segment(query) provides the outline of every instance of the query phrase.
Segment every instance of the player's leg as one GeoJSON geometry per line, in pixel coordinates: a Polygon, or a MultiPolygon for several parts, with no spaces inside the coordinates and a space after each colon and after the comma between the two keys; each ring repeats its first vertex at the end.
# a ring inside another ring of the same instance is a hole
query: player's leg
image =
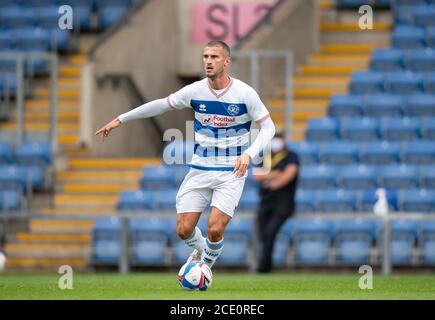
{"type": "Polygon", "coordinates": [[[188,262],[192,260],[199,260],[205,245],[205,239],[197,225],[201,213],[207,206],[211,197],[211,190],[207,188],[201,182],[200,172],[190,170],[177,193],[176,205],[177,213],[177,225],[176,230],[178,235],[186,244],[194,249],[188,260],[188,262]]]}
{"type": "Polygon", "coordinates": [[[223,238],[225,229],[231,219],[231,216],[225,213],[216,207],[212,207],[209,218],[208,222],[207,231],[207,237],[205,243],[205,247],[202,253],[201,261],[207,264],[211,268],[214,264],[220,255],[223,249],[224,244],[224,240],[223,238]]]}
{"type": "Polygon", "coordinates": [[[210,267],[215,263],[222,251],[224,244],[224,232],[226,227],[230,221],[239,202],[243,189],[245,181],[245,177],[238,177],[231,172],[226,173],[215,173],[214,181],[215,181],[211,204],[212,209],[209,217],[207,233],[206,245],[200,260],[205,263],[210,267]]]}

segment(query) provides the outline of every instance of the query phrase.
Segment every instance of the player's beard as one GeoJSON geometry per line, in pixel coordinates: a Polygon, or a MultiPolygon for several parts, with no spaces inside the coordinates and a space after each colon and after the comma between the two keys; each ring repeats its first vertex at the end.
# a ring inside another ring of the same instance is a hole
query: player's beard
{"type": "MultiPolygon", "coordinates": [[[[224,72],[223,68],[218,71],[213,73],[210,73],[212,74],[206,72],[206,76],[211,80],[214,80],[219,78],[222,77],[222,76],[224,72]]],[[[206,70],[207,72],[207,69],[206,70]]]]}

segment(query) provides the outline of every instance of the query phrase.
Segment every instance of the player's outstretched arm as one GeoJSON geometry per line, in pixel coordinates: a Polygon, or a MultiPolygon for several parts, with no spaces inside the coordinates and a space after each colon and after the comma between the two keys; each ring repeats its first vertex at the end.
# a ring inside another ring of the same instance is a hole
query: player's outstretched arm
{"type": "Polygon", "coordinates": [[[104,138],[108,136],[111,131],[121,125],[121,122],[118,117],[114,119],[107,124],[96,132],[95,134],[97,135],[102,134],[102,141],[104,141],[104,138]]]}
{"type": "Polygon", "coordinates": [[[172,108],[169,104],[167,99],[158,99],[144,104],[134,109],[119,116],[107,124],[102,128],[96,132],[96,135],[101,134],[103,141],[115,127],[116,128],[121,124],[127,121],[138,119],[148,118],[162,114],[172,109],[172,108]]]}

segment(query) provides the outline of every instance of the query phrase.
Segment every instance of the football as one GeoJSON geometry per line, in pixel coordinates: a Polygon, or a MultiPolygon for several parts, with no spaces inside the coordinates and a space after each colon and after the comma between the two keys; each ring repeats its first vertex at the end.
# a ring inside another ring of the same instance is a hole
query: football
{"type": "Polygon", "coordinates": [[[211,286],[212,282],[212,273],[210,268],[205,264],[192,261],[183,265],[180,270],[178,274],[178,280],[180,285],[183,289],[190,290],[196,290],[205,291],[211,286]]]}

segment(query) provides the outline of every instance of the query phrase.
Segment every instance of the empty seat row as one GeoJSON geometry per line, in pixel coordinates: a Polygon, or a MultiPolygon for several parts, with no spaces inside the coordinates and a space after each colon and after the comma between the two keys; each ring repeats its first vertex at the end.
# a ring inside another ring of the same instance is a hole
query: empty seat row
{"type": "Polygon", "coordinates": [[[405,5],[400,5],[396,6],[394,12],[395,22],[401,24],[406,24],[420,26],[435,26],[435,4],[431,4],[423,3],[420,4],[416,3],[405,5]]]}
{"type": "Polygon", "coordinates": [[[433,117],[421,118],[414,117],[390,118],[367,118],[346,117],[340,118],[326,117],[324,118],[316,118],[309,120],[305,136],[307,140],[318,141],[324,141],[341,139],[346,140],[362,141],[377,140],[415,140],[422,139],[433,140],[435,137],[435,123],[433,117]]]}
{"type": "Polygon", "coordinates": [[[418,94],[405,95],[389,94],[380,94],[360,95],[356,94],[340,95],[333,95],[330,100],[328,110],[329,116],[334,117],[394,117],[398,116],[413,117],[435,117],[435,94],[429,94],[422,93],[418,94]]]}
{"type": "Polygon", "coordinates": [[[353,73],[349,87],[350,92],[353,94],[373,94],[386,92],[401,95],[408,94],[412,94],[424,92],[431,93],[435,93],[435,72],[424,73],[420,72],[407,70],[408,71],[393,71],[384,73],[380,71],[359,71],[353,73]]]}
{"type": "MultiPolygon", "coordinates": [[[[306,189],[302,186],[297,190],[296,201],[297,212],[302,213],[318,212],[321,213],[340,213],[361,212],[373,212],[373,206],[377,200],[376,193],[376,189],[355,190],[349,189],[306,189]]],[[[387,195],[390,211],[433,213],[435,210],[435,189],[414,189],[403,189],[399,190],[391,189],[387,189],[387,195]]],[[[316,181],[320,183],[321,179],[316,181]]],[[[308,184],[308,187],[312,186],[308,184]]]]}
{"type": "Polygon", "coordinates": [[[297,152],[302,164],[314,164],[318,163],[329,164],[355,164],[360,163],[377,165],[401,163],[412,164],[431,164],[435,163],[435,140],[424,140],[406,141],[401,143],[394,141],[371,141],[358,143],[354,141],[338,140],[321,142],[314,141],[292,142],[288,144],[289,148],[297,152]]]}
{"type": "Polygon", "coordinates": [[[432,26],[424,28],[422,27],[410,25],[397,25],[392,32],[391,41],[393,47],[402,49],[423,48],[427,47],[434,48],[435,46],[435,28],[432,26]]]}
{"type": "Polygon", "coordinates": [[[1,187],[1,180],[0,182],[0,214],[6,212],[10,212],[8,211],[14,212],[19,210],[23,208],[23,194],[21,191],[17,190],[2,190],[1,187]]]}
{"type": "Polygon", "coordinates": [[[48,142],[32,141],[28,142],[24,142],[20,144],[15,147],[12,143],[4,141],[0,143],[0,165],[11,164],[30,165],[34,165],[43,167],[48,166],[52,164],[52,154],[50,145],[48,142]]]}
{"type": "Polygon", "coordinates": [[[346,9],[358,9],[360,6],[365,5],[369,5],[376,9],[377,8],[389,8],[391,4],[391,0],[374,0],[370,1],[366,0],[337,0],[336,3],[337,8],[346,9]]]}
{"type": "MultiPolygon", "coordinates": [[[[274,261],[279,265],[285,265],[291,252],[295,257],[296,264],[328,265],[334,252],[333,261],[344,264],[349,264],[369,262],[374,248],[378,248],[382,253],[383,233],[383,225],[379,220],[367,219],[289,219],[282,227],[278,235],[273,255],[274,261]]],[[[176,237],[174,219],[151,217],[130,220],[128,228],[129,259],[133,265],[159,265],[171,263],[182,264],[191,252],[190,248],[176,237]]],[[[418,222],[414,220],[401,219],[392,222],[392,260],[394,264],[411,264],[418,248],[422,251],[419,262],[423,264],[435,264],[435,223],[431,220],[418,222]]],[[[121,254],[120,231],[119,218],[98,218],[93,230],[92,245],[92,262],[96,264],[108,264],[117,265],[121,254]]],[[[228,226],[225,240],[226,248],[219,259],[218,265],[247,265],[251,248],[253,233],[253,222],[249,219],[241,219],[235,218],[228,226]]],[[[199,226],[203,229],[206,224],[201,218],[199,226]]]]}
{"type": "MultiPolygon", "coordinates": [[[[57,27],[47,27],[41,28],[20,28],[8,30],[0,30],[0,52],[8,53],[9,52],[30,52],[28,51],[44,52],[56,50],[67,50],[70,44],[71,35],[69,30],[62,30],[57,27]]],[[[15,63],[11,66],[14,67],[15,63]]]]}
{"type": "Polygon", "coordinates": [[[299,186],[306,188],[326,188],[337,187],[351,189],[373,188],[380,187],[397,189],[418,187],[429,188],[435,188],[435,170],[433,165],[427,165],[418,167],[414,165],[397,164],[391,165],[342,165],[338,166],[321,164],[322,165],[315,164],[313,165],[302,165],[300,172],[300,177],[299,186]]]}
{"type": "MultiPolygon", "coordinates": [[[[30,5],[12,6],[3,7],[0,13],[0,26],[4,28],[42,27],[56,28],[59,24],[59,20],[65,15],[65,10],[60,10],[61,6],[66,5],[72,6],[72,17],[74,26],[83,29],[90,29],[93,9],[91,4],[81,1],[62,1],[57,3],[34,6],[30,5]]],[[[132,1],[102,1],[97,7],[97,12],[100,28],[106,28],[117,22],[127,11],[132,1]]]]}
{"type": "Polygon", "coordinates": [[[416,71],[431,71],[435,70],[435,52],[432,48],[420,49],[414,49],[406,50],[394,48],[382,48],[380,49],[375,49],[372,53],[370,61],[370,69],[378,71],[399,71],[404,69],[416,71]]]}

